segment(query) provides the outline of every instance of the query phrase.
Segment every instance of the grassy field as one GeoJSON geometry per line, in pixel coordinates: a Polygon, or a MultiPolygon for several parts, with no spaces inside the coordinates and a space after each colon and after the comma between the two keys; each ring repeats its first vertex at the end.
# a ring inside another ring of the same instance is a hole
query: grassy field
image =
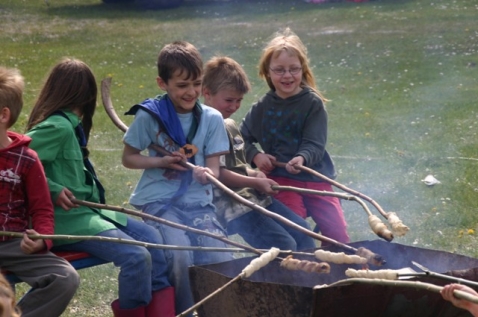
{"type": "MultiPolygon", "coordinates": [[[[362,3],[337,2],[320,5],[288,0],[188,1],[181,7],[169,10],[143,11],[132,5],[105,5],[99,0],[48,0],[49,6],[42,0],[2,0],[0,4],[0,65],[20,68],[27,81],[23,116],[14,129],[23,131],[27,116],[47,71],[63,56],[72,56],[83,60],[91,66],[99,82],[110,75],[113,79],[112,98],[118,113],[122,113],[135,103],[159,93],[155,83],[155,64],[157,53],[164,44],[179,39],[189,41],[198,47],[205,60],[216,54],[231,56],[241,63],[249,75],[253,88],[234,118],[240,120],[251,104],[267,91],[267,86],[257,76],[257,62],[265,41],[278,29],[288,26],[300,36],[309,48],[309,55],[319,87],[330,101],[327,105],[329,116],[329,149],[339,172],[338,181],[373,198],[387,211],[395,211],[411,230],[405,237],[393,240],[398,243],[443,250],[477,257],[478,189],[478,108],[476,104],[478,93],[478,5],[475,0],[387,0],[362,3]],[[442,183],[427,187],[422,181],[430,173],[442,183]]],[[[139,175],[122,167],[120,160],[122,134],[99,107],[91,142],[92,158],[108,190],[107,197],[110,204],[125,205],[139,175]]],[[[116,270],[111,264],[81,271],[83,285],[64,316],[110,316],[108,304],[116,295],[116,270]]],[[[368,229],[365,214],[356,203],[344,202],[344,209],[353,241],[377,239],[368,229]]],[[[122,117],[127,124],[132,119],[122,117]]]]}

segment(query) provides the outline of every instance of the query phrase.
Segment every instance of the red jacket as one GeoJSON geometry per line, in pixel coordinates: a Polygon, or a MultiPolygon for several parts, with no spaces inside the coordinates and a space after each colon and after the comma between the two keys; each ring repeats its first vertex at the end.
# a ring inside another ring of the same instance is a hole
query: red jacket
{"type": "MultiPolygon", "coordinates": [[[[23,232],[28,228],[32,228],[41,234],[54,234],[54,218],[53,207],[47,182],[43,168],[36,152],[27,147],[31,141],[30,137],[9,131],[8,135],[12,142],[7,148],[0,149],[0,230],[4,231],[23,232]]],[[[48,250],[52,245],[51,240],[45,240],[48,250]]],[[[4,241],[11,238],[0,236],[0,241],[4,241]]]]}

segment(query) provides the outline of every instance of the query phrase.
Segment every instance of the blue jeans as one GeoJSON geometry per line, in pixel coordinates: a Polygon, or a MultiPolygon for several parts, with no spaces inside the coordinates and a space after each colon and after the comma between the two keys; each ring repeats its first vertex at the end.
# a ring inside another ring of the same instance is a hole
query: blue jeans
{"type": "MultiPolygon", "coordinates": [[[[314,239],[299,231],[279,221],[273,219],[257,211],[253,210],[229,222],[227,226],[227,230],[228,234],[239,234],[247,243],[256,248],[263,249],[269,249],[272,247],[276,247],[282,250],[290,250],[294,251],[299,250],[312,249],[316,248],[314,239]]],[[[284,217],[300,226],[310,230],[310,227],[306,220],[299,216],[279,201],[273,198],[271,204],[265,208],[284,217]]]]}
{"type": "MultiPolygon", "coordinates": [[[[147,249],[141,246],[99,241],[93,241],[85,240],[76,243],[55,247],[55,250],[86,252],[97,257],[114,263],[120,270],[118,279],[119,297],[120,309],[131,309],[147,305],[151,300],[152,296],[152,292],[162,289],[171,285],[168,278],[168,267],[163,249],[147,249]]],[[[101,236],[115,238],[120,238],[126,240],[134,240],[159,244],[164,244],[161,235],[152,227],[141,221],[132,218],[128,218],[127,225],[123,226],[117,225],[118,229],[101,232],[96,236],[101,236]]]]}
{"type": "MultiPolygon", "coordinates": [[[[175,287],[176,297],[176,313],[181,313],[194,305],[194,301],[190,286],[188,267],[194,265],[208,264],[229,261],[233,259],[232,253],[226,252],[181,251],[165,250],[166,258],[168,262],[170,271],[170,279],[175,287]]],[[[161,218],[170,221],[214,233],[221,236],[226,236],[224,230],[216,218],[215,206],[211,205],[203,206],[180,204],[175,204],[161,214],[161,218]]],[[[227,247],[225,243],[221,241],[207,236],[199,235],[179,229],[150,220],[146,220],[146,222],[160,231],[163,237],[165,244],[184,246],[227,247]]],[[[159,202],[146,205],[142,207],[143,212],[153,215],[157,214],[165,204],[159,202]]]]}

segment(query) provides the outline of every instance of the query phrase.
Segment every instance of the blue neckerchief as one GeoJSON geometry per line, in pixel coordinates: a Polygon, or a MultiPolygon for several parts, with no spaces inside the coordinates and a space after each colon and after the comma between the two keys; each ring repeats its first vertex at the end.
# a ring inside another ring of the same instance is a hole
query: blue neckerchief
{"type": "MultiPolygon", "coordinates": [[[[80,120],[80,122],[76,128],[75,126],[75,133],[79,143],[82,153],[84,165],[88,171],[92,174],[94,182],[95,182],[99,192],[99,197],[100,203],[105,204],[105,190],[103,186],[97,177],[96,173],[92,164],[88,157],[89,157],[89,151],[87,148],[87,140],[80,120]]],[[[68,117],[64,112],[60,111],[56,111],[51,115],[59,115],[67,119],[71,123],[70,119],[68,117]]]]}
{"type": "MultiPolygon", "coordinates": [[[[155,118],[161,127],[175,143],[182,147],[188,143],[191,143],[197,130],[202,112],[203,111],[198,101],[193,109],[193,122],[187,137],[185,136],[175,109],[170,99],[166,93],[165,95],[147,99],[142,102],[142,103],[134,105],[125,115],[135,115],[138,109],[143,109],[155,118]]],[[[192,180],[192,171],[188,169],[188,171],[181,173],[181,185],[171,199],[171,203],[162,208],[164,209],[168,207],[186,192],[188,187],[192,180]]],[[[194,155],[187,160],[195,165],[194,155]]]]}

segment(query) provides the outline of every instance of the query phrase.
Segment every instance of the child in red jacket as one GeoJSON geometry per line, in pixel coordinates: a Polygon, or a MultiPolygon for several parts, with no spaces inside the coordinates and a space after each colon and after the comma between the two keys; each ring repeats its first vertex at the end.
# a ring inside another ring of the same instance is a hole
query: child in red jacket
{"type": "Polygon", "coordinates": [[[23,297],[18,304],[22,312],[22,317],[45,316],[60,316],[70,301],[79,285],[79,277],[75,269],[65,260],[48,251],[52,245],[52,240],[30,239],[26,234],[53,234],[54,230],[53,208],[45,175],[40,161],[35,151],[28,147],[31,138],[8,130],[16,121],[21,111],[23,104],[22,96],[24,84],[23,79],[18,70],[0,67],[0,230],[25,233],[23,238],[12,238],[0,235],[0,268],[12,272],[23,281],[31,286],[32,290],[23,297]]]}

